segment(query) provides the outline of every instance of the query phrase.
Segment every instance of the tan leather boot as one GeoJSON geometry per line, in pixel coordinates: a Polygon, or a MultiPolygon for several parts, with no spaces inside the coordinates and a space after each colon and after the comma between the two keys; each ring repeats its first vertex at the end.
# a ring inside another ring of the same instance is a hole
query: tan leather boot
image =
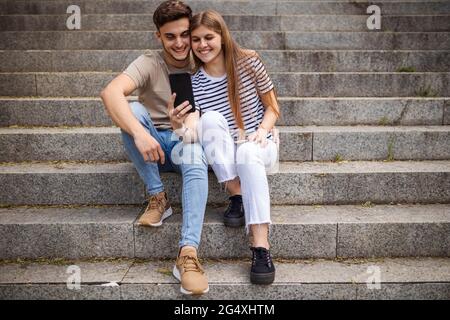
{"type": "Polygon", "coordinates": [[[208,292],[209,290],[208,280],[204,271],[197,257],[197,252],[195,248],[186,246],[181,249],[175,265],[173,270],[173,274],[181,283],[181,287],[180,289],[181,293],[188,295],[200,295],[208,292]]]}
{"type": "Polygon", "coordinates": [[[140,225],[156,227],[161,226],[164,219],[169,218],[172,214],[172,209],[168,200],[166,192],[163,191],[155,195],[150,196],[148,205],[141,217],[139,218],[138,222],[140,225]]]}

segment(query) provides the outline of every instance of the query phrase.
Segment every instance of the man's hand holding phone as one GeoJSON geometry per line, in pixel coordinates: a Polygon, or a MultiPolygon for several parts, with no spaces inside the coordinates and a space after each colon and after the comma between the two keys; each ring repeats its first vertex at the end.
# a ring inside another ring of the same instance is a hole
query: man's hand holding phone
{"type": "Polygon", "coordinates": [[[185,124],[186,119],[189,115],[191,113],[195,112],[193,90],[192,92],[191,74],[184,72],[186,73],[179,73],[169,74],[169,78],[172,94],[169,100],[168,107],[170,121],[173,129],[177,136],[184,141],[192,141],[194,138],[191,134],[189,139],[185,140],[188,129],[185,124]]]}
{"type": "Polygon", "coordinates": [[[183,72],[185,73],[179,73],[169,74],[169,80],[172,93],[177,93],[173,104],[176,108],[181,105],[188,101],[191,107],[187,112],[195,112],[194,103],[194,98],[192,89],[191,76],[189,73],[183,72]]]}
{"type": "Polygon", "coordinates": [[[185,120],[189,114],[189,113],[192,108],[191,103],[190,105],[189,101],[185,101],[175,108],[174,104],[176,97],[176,93],[173,93],[170,99],[169,100],[168,106],[169,116],[173,130],[176,130],[182,128],[185,120]]]}

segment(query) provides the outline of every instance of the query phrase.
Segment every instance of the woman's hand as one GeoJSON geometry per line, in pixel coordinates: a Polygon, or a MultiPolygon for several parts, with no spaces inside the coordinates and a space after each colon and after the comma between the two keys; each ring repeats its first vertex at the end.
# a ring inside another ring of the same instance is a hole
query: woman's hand
{"type": "Polygon", "coordinates": [[[264,148],[268,144],[267,139],[268,131],[265,129],[261,127],[259,127],[256,131],[249,135],[248,140],[248,141],[257,143],[258,144],[262,144],[260,145],[264,148]]]}

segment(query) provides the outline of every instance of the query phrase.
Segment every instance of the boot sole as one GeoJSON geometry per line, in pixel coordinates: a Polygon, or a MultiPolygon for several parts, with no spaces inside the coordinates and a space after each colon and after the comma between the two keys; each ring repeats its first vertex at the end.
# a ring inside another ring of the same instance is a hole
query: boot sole
{"type": "Polygon", "coordinates": [[[162,225],[163,221],[169,217],[173,214],[173,211],[171,207],[165,211],[162,216],[160,221],[156,223],[150,224],[147,225],[153,227],[158,227],[162,225]]]}
{"type": "Polygon", "coordinates": [[[156,223],[151,223],[150,226],[153,227],[158,227],[162,225],[162,222],[172,215],[173,211],[171,206],[170,208],[165,211],[164,212],[162,216],[160,221],[156,223]]]}
{"type": "MultiPolygon", "coordinates": [[[[200,295],[209,292],[209,284],[208,286],[203,292],[199,293],[195,293],[191,291],[189,291],[180,286],[180,291],[182,294],[189,295],[200,295]]],[[[178,269],[175,265],[172,272],[174,277],[181,283],[181,276],[178,269]]]]}
{"type": "Polygon", "coordinates": [[[225,218],[225,216],[223,221],[225,226],[228,227],[236,228],[241,227],[245,225],[245,217],[239,218],[225,218]]]}
{"type": "Polygon", "coordinates": [[[274,282],[275,276],[275,272],[260,274],[262,273],[252,273],[251,271],[250,277],[251,283],[256,284],[264,284],[266,285],[271,284],[274,282]]]}

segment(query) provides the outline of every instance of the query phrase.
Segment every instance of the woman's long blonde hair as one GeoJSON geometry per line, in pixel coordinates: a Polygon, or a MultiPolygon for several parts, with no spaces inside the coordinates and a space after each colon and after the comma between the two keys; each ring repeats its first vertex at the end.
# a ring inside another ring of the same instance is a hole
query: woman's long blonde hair
{"type": "MultiPolygon", "coordinates": [[[[247,50],[240,47],[234,40],[222,16],[217,12],[213,10],[206,10],[193,16],[190,23],[190,30],[191,32],[201,26],[208,28],[221,35],[222,39],[222,49],[224,53],[225,65],[228,82],[227,88],[230,105],[237,125],[240,129],[244,129],[244,126],[241,113],[241,106],[239,89],[241,85],[238,68],[238,61],[242,61],[245,69],[253,73],[254,78],[254,82],[256,82],[256,75],[249,60],[243,58],[247,58],[257,56],[256,52],[252,50],[247,50]]],[[[196,70],[204,64],[194,53],[194,57],[196,70]]],[[[274,110],[278,116],[280,111],[274,109],[274,110]]]]}

